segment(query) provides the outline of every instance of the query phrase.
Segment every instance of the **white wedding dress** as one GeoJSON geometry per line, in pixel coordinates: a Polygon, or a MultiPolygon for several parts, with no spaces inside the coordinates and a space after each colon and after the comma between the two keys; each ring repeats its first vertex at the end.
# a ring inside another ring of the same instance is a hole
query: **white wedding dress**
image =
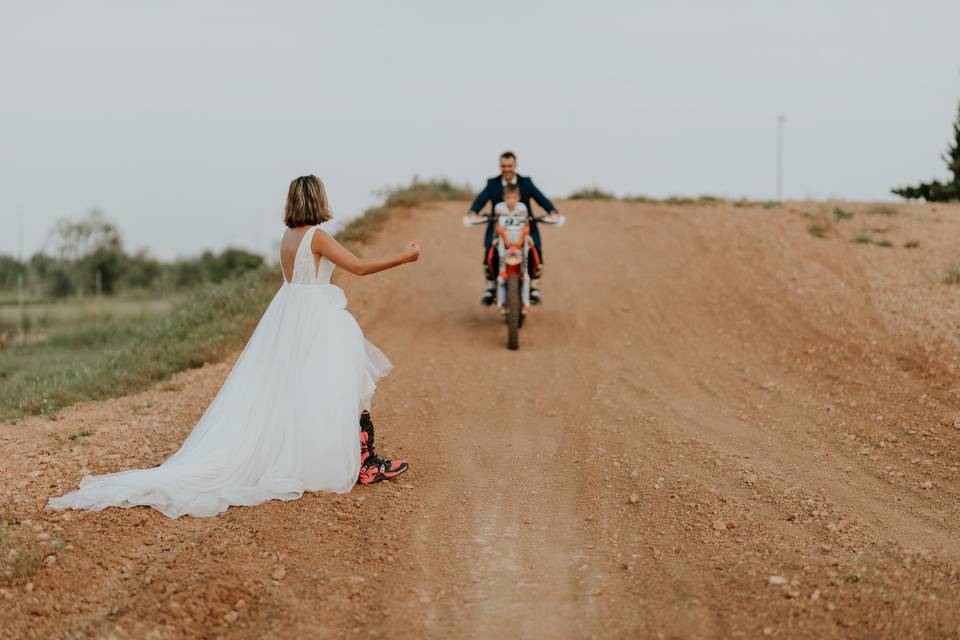
{"type": "Polygon", "coordinates": [[[329,283],[335,264],[322,257],[318,266],[310,248],[315,226],[305,232],[296,254],[292,277],[280,287],[221,389],[178,451],[158,467],[85,477],[77,490],[49,501],[51,508],[100,510],[109,507],[151,506],[173,519],[182,515],[212,516],[234,505],[255,505],[273,499],[294,500],[307,491],[349,492],[358,477],[360,460],[359,413],[368,406],[377,382],[392,367],[386,357],[366,339],[352,316],[345,310],[346,300],[341,289],[329,283]]]}

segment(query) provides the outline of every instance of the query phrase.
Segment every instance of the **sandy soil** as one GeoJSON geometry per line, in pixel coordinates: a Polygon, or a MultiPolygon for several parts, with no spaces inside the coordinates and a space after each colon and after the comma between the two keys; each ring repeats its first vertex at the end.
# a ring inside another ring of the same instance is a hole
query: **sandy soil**
{"type": "Polygon", "coordinates": [[[1,426],[0,494],[44,541],[63,540],[32,576],[0,582],[0,626],[10,638],[955,638],[960,636],[960,448],[960,288],[941,283],[944,267],[959,257],[960,207],[903,206],[893,215],[871,213],[870,205],[795,203],[776,209],[567,202],[568,226],[546,230],[545,306],[535,309],[521,333],[521,351],[508,352],[495,313],[478,305],[480,231],[459,225],[464,203],[444,203],[397,214],[364,252],[381,253],[419,238],[425,253],[420,264],[362,280],[339,277],[361,326],[398,366],[378,392],[375,416],[383,449],[411,460],[413,470],[396,483],[356,488],[349,496],[309,495],[299,501],[233,509],[218,518],[170,521],[148,509],[59,514],[43,509],[47,497],[75,487],[82,474],[159,463],[178,446],[228,373],[229,362],[190,371],[141,395],[75,407],[54,420],[36,419],[1,426]],[[813,218],[830,218],[834,205],[855,213],[816,238],[807,230],[813,218]],[[865,231],[894,242],[891,248],[850,242],[865,231]]]}

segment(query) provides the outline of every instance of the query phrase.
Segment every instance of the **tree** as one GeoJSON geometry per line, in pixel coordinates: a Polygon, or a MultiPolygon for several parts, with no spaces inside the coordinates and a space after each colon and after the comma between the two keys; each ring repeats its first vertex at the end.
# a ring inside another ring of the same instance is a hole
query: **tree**
{"type": "Polygon", "coordinates": [[[937,180],[915,186],[910,186],[891,189],[892,193],[908,199],[921,198],[930,202],[939,202],[960,200],[960,107],[958,107],[958,114],[953,126],[953,142],[941,156],[952,176],[952,181],[943,183],[937,180]]]}
{"type": "Polygon", "coordinates": [[[53,297],[66,297],[75,293],[76,289],[74,281],[63,262],[57,262],[45,275],[45,279],[46,292],[53,297]]]}
{"type": "Polygon", "coordinates": [[[131,256],[128,256],[125,263],[125,272],[123,278],[127,286],[137,288],[150,288],[161,276],[161,266],[159,261],[149,256],[146,250],[141,250],[131,256]]]}
{"type": "Polygon", "coordinates": [[[228,247],[217,256],[208,251],[200,257],[206,271],[207,278],[213,282],[218,283],[228,278],[235,277],[249,271],[260,267],[264,261],[263,257],[241,249],[228,247]]]}
{"type": "Polygon", "coordinates": [[[84,289],[92,290],[101,293],[110,295],[115,293],[117,284],[122,274],[126,257],[122,250],[108,247],[100,247],[84,257],[78,262],[79,267],[78,272],[86,277],[84,289]]]}
{"type": "Polygon", "coordinates": [[[0,255],[0,289],[15,289],[21,278],[25,278],[27,270],[26,264],[10,256],[4,255],[0,255]]]}
{"type": "Polygon", "coordinates": [[[122,250],[122,243],[118,229],[107,219],[102,211],[98,209],[92,209],[83,220],[75,221],[61,218],[51,233],[57,245],[57,251],[62,259],[75,261],[83,258],[101,249],[112,250],[122,250]]]}
{"type": "Polygon", "coordinates": [[[102,211],[93,208],[84,219],[77,221],[61,219],[51,233],[61,263],[64,267],[47,289],[60,295],[69,295],[73,290],[98,292],[112,294],[121,275],[126,257],[123,251],[119,230],[107,219],[102,211]],[[68,287],[63,283],[64,276],[72,280],[72,286],[68,287]]]}
{"type": "Polygon", "coordinates": [[[204,282],[204,270],[202,265],[198,259],[181,259],[173,264],[173,282],[175,287],[180,288],[193,286],[204,282]]]}
{"type": "Polygon", "coordinates": [[[954,137],[952,145],[949,146],[947,152],[941,155],[941,157],[947,165],[948,169],[953,175],[953,185],[960,185],[960,107],[958,107],[958,114],[956,119],[953,124],[953,129],[954,137]]]}

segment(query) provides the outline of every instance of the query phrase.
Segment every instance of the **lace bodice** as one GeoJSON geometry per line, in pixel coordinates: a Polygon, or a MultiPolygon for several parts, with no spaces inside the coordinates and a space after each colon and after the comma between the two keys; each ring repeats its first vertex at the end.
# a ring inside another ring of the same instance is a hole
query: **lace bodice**
{"type": "Polygon", "coordinates": [[[329,284],[335,265],[325,257],[321,256],[318,269],[311,247],[312,238],[318,227],[311,227],[303,234],[295,257],[292,276],[289,282],[293,284],[313,284],[324,285],[329,284]]]}

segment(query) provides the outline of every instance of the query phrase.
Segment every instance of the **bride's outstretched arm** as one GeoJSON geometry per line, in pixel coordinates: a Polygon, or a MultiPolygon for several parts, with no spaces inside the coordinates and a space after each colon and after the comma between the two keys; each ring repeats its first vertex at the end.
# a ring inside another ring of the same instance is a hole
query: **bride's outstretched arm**
{"type": "Polygon", "coordinates": [[[403,252],[392,257],[367,259],[357,257],[334,238],[322,230],[318,230],[312,237],[311,248],[314,253],[324,256],[337,266],[355,275],[368,275],[418,260],[420,253],[419,245],[415,242],[409,242],[403,252]]]}

